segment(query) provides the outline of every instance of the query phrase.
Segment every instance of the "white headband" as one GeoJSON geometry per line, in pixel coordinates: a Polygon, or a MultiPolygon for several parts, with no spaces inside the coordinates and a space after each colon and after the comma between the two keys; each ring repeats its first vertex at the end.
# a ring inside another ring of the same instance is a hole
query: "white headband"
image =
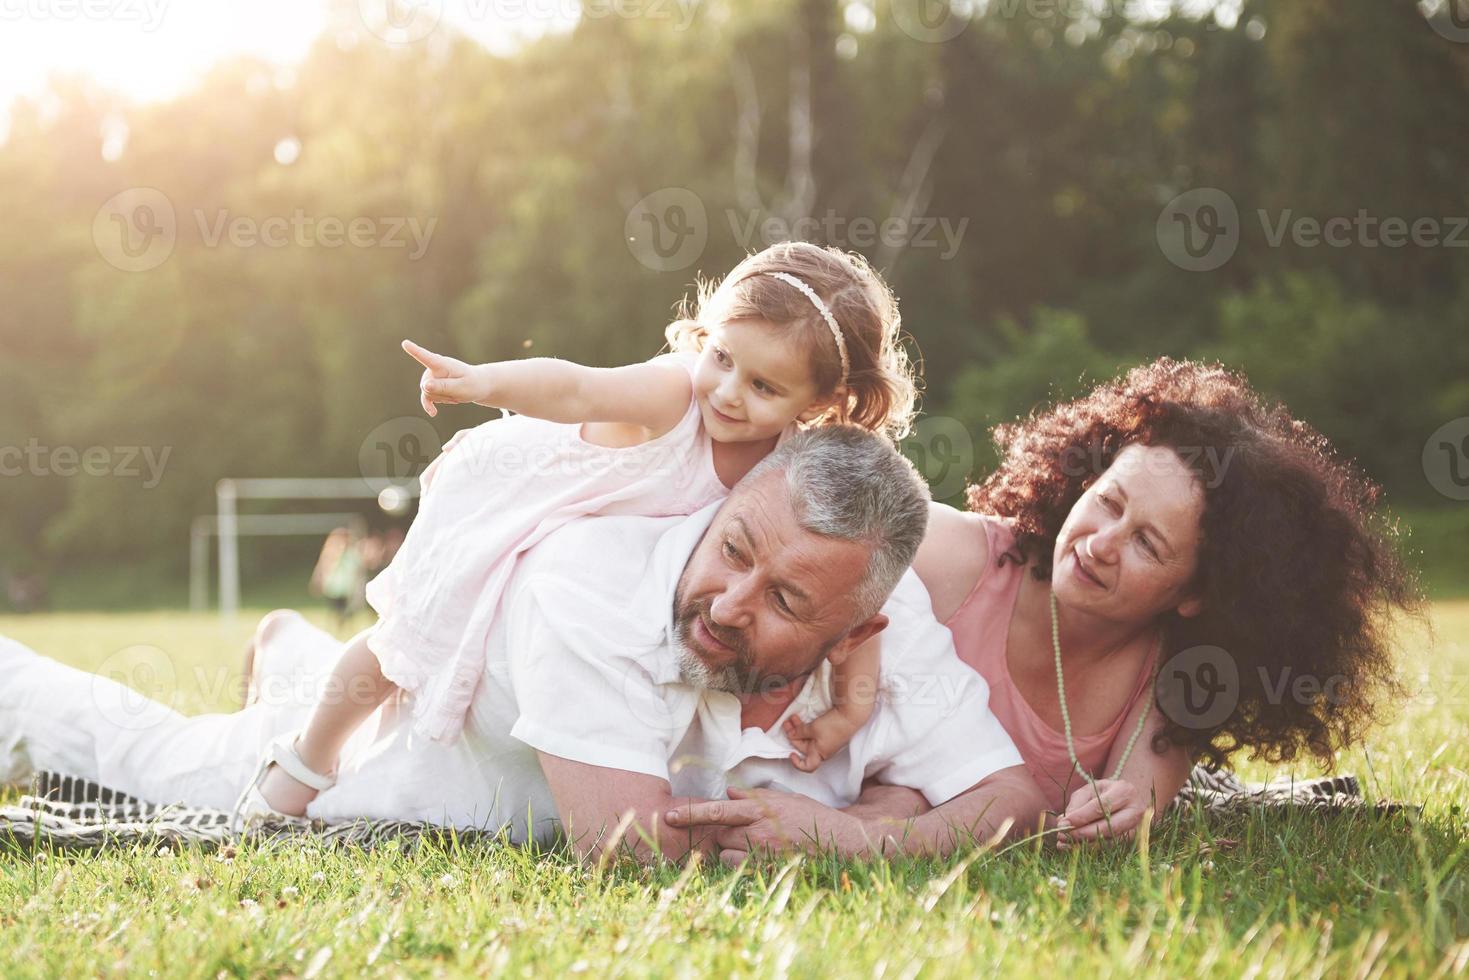
{"type": "Polygon", "coordinates": [[[841,364],[841,376],[839,384],[845,384],[850,370],[849,359],[845,339],[836,319],[829,309],[812,287],[796,276],[783,272],[769,272],[765,274],[781,280],[796,288],[807,297],[828,324],[836,344],[841,364]]]}

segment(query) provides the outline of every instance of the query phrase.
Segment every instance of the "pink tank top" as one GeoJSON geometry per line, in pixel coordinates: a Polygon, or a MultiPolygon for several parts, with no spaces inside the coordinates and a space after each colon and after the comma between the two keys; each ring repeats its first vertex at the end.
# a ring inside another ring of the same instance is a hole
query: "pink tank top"
{"type": "MultiPolygon", "coordinates": [[[[958,657],[984,677],[990,689],[990,708],[1012,738],[1040,789],[1049,797],[1051,809],[1062,809],[1071,794],[1085,782],[1072,772],[1064,735],[1039,716],[1016,688],[1008,669],[1006,648],[1012,615],[1026,568],[1015,560],[1000,560],[1014,545],[1014,535],[1003,521],[981,516],[989,546],[989,563],[969,595],[946,623],[953,634],[958,657]]],[[[1101,733],[1074,736],[1077,755],[1085,769],[1099,779],[1112,746],[1129,714],[1149,691],[1154,665],[1151,656],[1123,710],[1101,733]]],[[[1068,700],[1075,699],[1079,693],[1068,689],[1068,700]]]]}

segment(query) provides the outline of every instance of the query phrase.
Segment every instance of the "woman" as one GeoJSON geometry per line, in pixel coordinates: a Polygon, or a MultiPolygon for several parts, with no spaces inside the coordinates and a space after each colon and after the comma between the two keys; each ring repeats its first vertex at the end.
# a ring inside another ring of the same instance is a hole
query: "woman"
{"type": "MultiPolygon", "coordinates": [[[[1378,490],[1313,430],[1255,393],[1241,376],[1216,367],[1164,358],[1076,399],[994,431],[1003,458],[997,472],[968,491],[969,514],[934,504],[927,537],[914,566],[931,593],[935,614],[954,632],[956,653],[990,683],[991,704],[1053,808],[1061,841],[1131,834],[1149,807],[1160,812],[1177,795],[1195,760],[1221,764],[1242,747],[1273,763],[1306,755],[1330,767],[1336,750],[1356,741],[1396,690],[1387,633],[1393,612],[1421,604],[1416,585],[1375,512],[1378,490]]],[[[877,788],[844,815],[800,797],[764,792],[679,813],[672,823],[722,825],[727,859],[739,859],[749,847],[798,847],[781,828],[805,828],[799,840],[849,841],[892,833],[891,822],[924,809],[915,795],[877,788]],[[865,820],[862,834],[853,834],[852,817],[865,820]]]]}

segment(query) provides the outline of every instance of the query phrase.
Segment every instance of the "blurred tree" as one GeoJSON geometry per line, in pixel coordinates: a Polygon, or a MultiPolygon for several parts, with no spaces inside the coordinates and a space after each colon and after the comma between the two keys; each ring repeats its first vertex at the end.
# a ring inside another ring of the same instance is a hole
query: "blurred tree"
{"type": "MultiPolygon", "coordinates": [[[[1256,213],[1446,219],[1465,215],[1469,49],[1438,36],[1413,0],[1245,0],[1236,21],[1194,11],[1146,21],[1125,16],[1123,6],[1001,4],[950,8],[958,34],[939,42],[918,40],[905,0],[726,0],[640,16],[593,15],[500,56],[444,29],[419,44],[387,45],[363,27],[356,2],[336,0],[327,31],[293,70],[242,58],[218,65],[196,88],[166,102],[134,106],[73,79],[14,106],[0,162],[0,446],[145,447],[170,456],[156,487],[125,477],[0,476],[0,565],[15,569],[159,557],[181,572],[190,518],[213,508],[213,484],[223,476],[355,474],[363,439],[384,420],[418,416],[415,368],[397,348],[404,335],[475,360],[550,355],[609,365],[651,357],[679,298],[772,238],[764,218],[815,218],[796,233],[853,248],[853,219],[902,221],[913,241],[857,245],[891,278],[927,373],[926,410],[961,419],[983,448],[986,428],[1158,353],[1218,357],[1247,371],[1390,485],[1396,500],[1434,502],[1416,457],[1428,432],[1469,411],[1469,301],[1462,248],[1270,247],[1256,213]],[[1155,223],[1168,200],[1198,186],[1224,189],[1239,205],[1243,234],[1234,258],[1208,274],[1178,269],[1160,251],[1155,223]],[[176,213],[177,245],[159,268],[130,273],[105,262],[92,228],[103,201],[140,186],[164,193],[176,213]],[[690,190],[703,207],[709,240],[691,264],[658,272],[641,264],[625,241],[627,216],[640,198],[669,187],[690,190]],[[365,245],[324,246],[320,222],[368,219],[376,237],[365,245]],[[231,228],[300,218],[279,248],[234,240],[231,228]]],[[[471,406],[444,411],[434,424],[442,436],[493,414],[471,406]]]]}

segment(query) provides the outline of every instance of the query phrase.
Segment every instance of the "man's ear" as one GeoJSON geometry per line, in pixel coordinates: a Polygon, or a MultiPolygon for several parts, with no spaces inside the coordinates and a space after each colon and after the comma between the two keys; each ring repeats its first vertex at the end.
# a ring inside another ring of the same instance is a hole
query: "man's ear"
{"type": "Polygon", "coordinates": [[[834,666],[838,666],[867,641],[882,632],[889,623],[889,618],[880,612],[852,629],[847,636],[828,652],[827,658],[834,666]]]}

